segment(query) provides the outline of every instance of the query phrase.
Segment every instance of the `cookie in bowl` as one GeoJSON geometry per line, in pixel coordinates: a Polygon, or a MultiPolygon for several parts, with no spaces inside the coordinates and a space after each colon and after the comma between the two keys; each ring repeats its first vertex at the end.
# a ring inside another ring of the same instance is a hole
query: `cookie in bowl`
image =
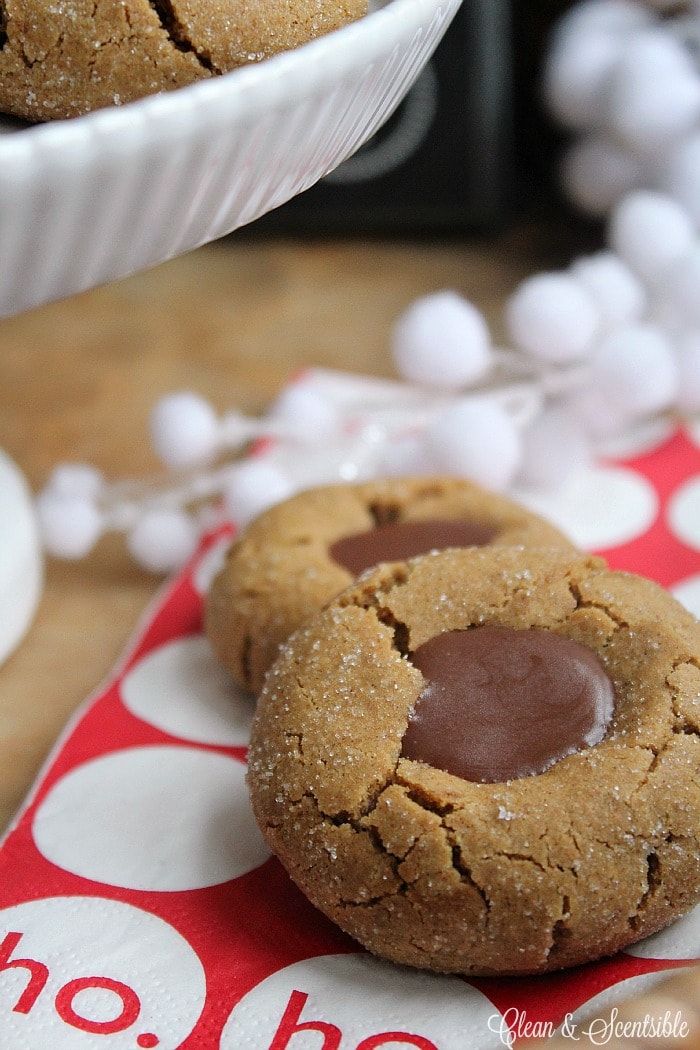
{"type": "Polygon", "coordinates": [[[58,5],[35,0],[0,0],[0,111],[34,122],[74,117],[96,109],[127,103],[151,94],[171,90],[288,51],[362,17],[367,11],[366,0],[171,0],[121,0],[64,0],[58,5]]]}
{"type": "Polygon", "coordinates": [[[249,783],[254,812],[263,834],[295,882],[317,907],[371,952],[397,963],[466,975],[526,975],[579,965],[616,952],[671,923],[700,900],[700,624],[661,587],[641,577],[610,571],[602,560],[573,551],[484,547],[438,552],[371,570],[293,634],[270,670],[257,704],[249,757],[249,783]]]}
{"type": "Polygon", "coordinates": [[[332,485],[306,490],[261,514],[231,547],[224,566],[213,582],[206,601],[205,620],[207,632],[219,660],[240,686],[256,693],[280,646],[301,623],[351,583],[363,571],[380,562],[400,560],[445,547],[523,545],[572,547],[567,538],[549,523],[515,502],[465,480],[448,477],[378,479],[354,485],[332,485]]]}

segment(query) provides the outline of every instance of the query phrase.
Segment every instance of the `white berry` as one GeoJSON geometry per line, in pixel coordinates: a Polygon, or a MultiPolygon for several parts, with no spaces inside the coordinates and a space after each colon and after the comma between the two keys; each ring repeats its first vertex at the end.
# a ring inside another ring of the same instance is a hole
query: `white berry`
{"type": "Polygon", "coordinates": [[[659,160],[660,171],[658,176],[659,186],[685,210],[696,227],[700,227],[700,132],[697,131],[685,137],[659,160]]]}
{"type": "Polygon", "coordinates": [[[587,289],[573,275],[562,272],[539,273],[523,281],[506,303],[506,322],[509,333],[515,345],[541,359],[556,363],[571,361],[584,356],[589,350],[600,323],[600,311],[587,289]]]}
{"type": "Polygon", "coordinates": [[[558,404],[543,410],[524,430],[522,436],[522,463],[519,479],[526,487],[545,490],[556,488],[565,482],[567,478],[587,465],[590,459],[590,444],[580,423],[568,410],[558,404]]]}
{"type": "Polygon", "coordinates": [[[640,324],[612,332],[600,342],[591,358],[591,382],[607,400],[613,400],[620,411],[633,419],[669,408],[678,393],[678,372],[669,340],[659,328],[648,324],[640,324]]]}
{"type": "Polygon", "coordinates": [[[668,269],[658,287],[659,306],[669,312],[682,327],[697,327],[700,323],[700,241],[696,240],[685,254],[678,258],[668,269]]]}
{"type": "Polygon", "coordinates": [[[645,153],[663,149],[691,128],[700,113],[700,80],[684,47],[674,36],[659,27],[639,34],[629,42],[611,74],[608,86],[607,121],[622,143],[630,149],[645,153]]]}
{"type": "Polygon", "coordinates": [[[90,500],[96,499],[104,487],[105,481],[104,476],[100,470],[88,464],[80,463],[60,463],[52,472],[47,485],[51,492],[58,495],[69,497],[80,497],[90,500]]]}
{"type": "Polygon", "coordinates": [[[595,301],[600,311],[602,327],[607,329],[640,320],[648,306],[648,295],[642,282],[614,252],[602,251],[597,253],[579,258],[572,263],[571,272],[584,286],[595,301]]]}
{"type": "Polygon", "coordinates": [[[693,223],[685,209],[669,196],[650,190],[641,190],[631,193],[621,200],[610,216],[607,233],[609,245],[643,281],[656,282],[673,263],[689,249],[694,237],[693,223]]]}
{"type": "Polygon", "coordinates": [[[427,452],[437,471],[464,477],[493,490],[505,490],[511,483],[519,466],[521,455],[520,437],[512,417],[493,399],[475,396],[459,399],[432,421],[425,433],[425,445],[427,452]]]}
{"type": "Polygon", "coordinates": [[[445,389],[456,389],[469,384],[482,377],[490,368],[491,335],[482,313],[471,303],[453,291],[446,290],[416,299],[397,320],[392,330],[391,349],[397,369],[402,376],[412,382],[445,389]]]}
{"type": "Polygon", "coordinates": [[[573,129],[589,128],[599,123],[604,109],[608,79],[630,35],[649,22],[650,14],[632,0],[589,0],[572,6],[558,21],[545,58],[543,92],[550,110],[562,123],[573,129]]]}
{"type": "Polygon", "coordinates": [[[180,569],[194,553],[198,540],[198,531],[193,521],[185,511],[173,508],[152,508],[146,510],[137,520],[127,536],[127,546],[132,555],[141,566],[154,573],[169,573],[180,569]]]}
{"type": "Polygon", "coordinates": [[[561,402],[561,408],[570,414],[585,434],[594,442],[603,441],[619,435],[628,424],[628,417],[621,410],[614,398],[607,397],[601,390],[590,384],[585,384],[564,397],[561,402]]]}
{"type": "Polygon", "coordinates": [[[69,559],[80,559],[88,554],[102,534],[104,522],[102,514],[91,499],[81,495],[67,494],[46,489],[37,497],[36,508],[40,529],[46,550],[57,557],[69,559]]]}
{"type": "Polygon", "coordinates": [[[243,527],[269,507],[291,496],[294,490],[291,480],[280,468],[262,458],[253,457],[231,468],[224,483],[223,494],[226,510],[236,525],[243,527]]]}
{"type": "Polygon", "coordinates": [[[198,465],[209,459],[216,450],[219,431],[219,422],[213,408],[206,399],[190,391],[184,391],[168,395],[155,404],[150,420],[150,430],[152,442],[157,455],[168,467],[181,468],[198,465]]]}
{"type": "Polygon", "coordinates": [[[286,388],[273,403],[268,413],[268,418],[278,423],[282,423],[298,431],[298,439],[306,442],[325,441],[337,437],[341,424],[338,412],[328,399],[308,387],[293,385],[286,388]]]}
{"type": "Polygon", "coordinates": [[[598,29],[614,34],[629,34],[652,23],[653,15],[637,0],[579,0],[564,11],[557,22],[556,32],[577,35],[587,30],[598,29]]]}
{"type": "Polygon", "coordinates": [[[599,133],[593,133],[576,140],[565,150],[561,163],[561,176],[563,185],[570,199],[583,211],[594,218],[604,218],[623,196],[641,185],[644,177],[644,168],[639,157],[599,133]]]}
{"type": "Polygon", "coordinates": [[[686,333],[677,340],[676,347],[676,356],[679,378],[679,390],[676,405],[681,413],[690,415],[700,412],[700,329],[695,329],[686,333]]]}
{"type": "Polygon", "coordinates": [[[428,456],[424,440],[416,435],[410,435],[388,441],[382,450],[378,459],[377,474],[383,476],[399,477],[420,474],[430,474],[432,470],[432,464],[428,456]]]}

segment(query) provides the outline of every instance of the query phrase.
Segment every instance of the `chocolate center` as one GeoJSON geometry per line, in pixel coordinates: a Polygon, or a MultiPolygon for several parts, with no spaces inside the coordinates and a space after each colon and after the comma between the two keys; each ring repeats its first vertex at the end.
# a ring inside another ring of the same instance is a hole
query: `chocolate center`
{"type": "Polygon", "coordinates": [[[501,782],[543,772],[562,757],[600,742],[612,717],[615,701],[614,686],[597,657],[590,649],[563,636],[538,628],[518,630],[504,627],[486,626],[463,631],[449,631],[432,638],[417,649],[410,659],[427,681],[416,703],[403,739],[402,755],[475,782],[501,782]]]}
{"type": "Polygon", "coordinates": [[[364,532],[340,538],[329,547],[330,556],[354,576],[382,562],[400,561],[436,550],[486,545],[494,536],[496,530],[491,526],[473,521],[432,519],[420,521],[401,521],[382,524],[364,532]]]}

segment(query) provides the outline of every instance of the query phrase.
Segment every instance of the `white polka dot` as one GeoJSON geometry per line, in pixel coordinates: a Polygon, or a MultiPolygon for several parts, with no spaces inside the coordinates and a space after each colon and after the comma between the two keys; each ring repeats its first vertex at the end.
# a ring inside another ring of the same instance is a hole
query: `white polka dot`
{"type": "Polygon", "coordinates": [[[645,958],[675,960],[693,960],[700,959],[700,905],[695,909],[665,929],[626,949],[626,953],[636,957],[645,958]]]}
{"type": "Polygon", "coordinates": [[[121,696],[126,707],[139,718],[165,731],[190,741],[232,746],[243,746],[248,742],[254,706],[253,698],[236,687],[230,678],[217,662],[206,637],[195,635],[165,644],[147,655],[126,674],[121,684],[121,696]]]}
{"type": "Polygon", "coordinates": [[[673,596],[691,612],[691,613],[700,619],[700,573],[677,583],[670,589],[673,596]]]}
{"type": "Polygon", "coordinates": [[[668,502],[667,517],[669,526],[679,540],[696,550],[700,550],[700,477],[694,477],[677,488],[668,502]]]}
{"type": "Polygon", "coordinates": [[[374,1047],[390,1050],[464,1050],[468,1047],[491,1050],[502,1046],[502,1015],[482,993],[458,978],[428,974],[390,965],[370,956],[358,954],[310,958],[278,971],[249,992],[235,1007],[224,1028],[219,1050],[255,1050],[272,1045],[293,1043],[296,1050],[319,1047],[326,1033],[327,1041],[351,1050],[367,1040],[374,1047]],[[299,1024],[307,1026],[300,1032],[293,1032],[299,1024]]]}
{"type": "Polygon", "coordinates": [[[608,1011],[614,1006],[618,1006],[625,1001],[645,993],[670,976],[666,970],[634,976],[621,981],[594,996],[572,1013],[559,1031],[573,1039],[577,1036],[588,1045],[602,1046],[610,1042],[614,1033],[604,1027],[609,1019],[608,1011]]]}
{"type": "Polygon", "coordinates": [[[127,749],[94,759],[71,771],[55,785],[34,815],[33,834],[38,849],[51,862],[75,874],[110,885],[140,890],[176,891],[215,885],[246,873],[264,862],[270,856],[254,821],[245,784],[245,765],[224,755],[182,747],[159,746],[127,749]]]}
{"type": "Polygon", "coordinates": [[[658,511],[658,499],[654,488],[646,478],[631,469],[620,467],[594,467],[579,473],[554,494],[519,493],[520,499],[560,528],[577,545],[587,550],[597,550],[618,546],[644,534],[653,522],[658,511]]]}
{"type": "Polygon", "coordinates": [[[691,442],[700,448],[700,421],[691,421],[686,424],[684,428],[686,434],[691,442]]]}
{"type": "Polygon", "coordinates": [[[2,1046],[19,1050],[75,1050],[137,1050],[138,1046],[175,1050],[192,1033],[207,998],[205,976],[200,960],[181,935],[161,919],[131,905],[97,897],[55,897],[25,903],[0,911],[0,957],[11,966],[0,969],[0,1005],[2,1046]],[[23,996],[22,1010],[15,1008],[23,996]],[[12,967],[13,960],[26,962],[12,967]]]}
{"type": "Polygon", "coordinates": [[[193,585],[200,595],[206,595],[214,578],[223,567],[226,554],[230,547],[232,541],[229,535],[215,542],[206,550],[193,569],[192,578],[193,585]]]}

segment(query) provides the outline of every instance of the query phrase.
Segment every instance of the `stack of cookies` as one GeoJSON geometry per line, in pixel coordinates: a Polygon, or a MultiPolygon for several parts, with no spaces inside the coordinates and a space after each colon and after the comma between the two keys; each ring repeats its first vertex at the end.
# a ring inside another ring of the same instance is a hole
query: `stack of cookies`
{"type": "Polygon", "coordinates": [[[553,527],[518,505],[456,478],[409,478],[306,491],[262,514],[235,543],[207,598],[207,630],[218,657],[237,682],[258,695],[249,756],[249,782],[254,811],[263,834],[295,882],[316,906],[370,951],[393,961],[432,970],[470,975],[535,974],[580,964],[613,953],[669,924],[700,901],[700,624],[660,586],[639,576],[610,571],[602,560],[579,551],[553,527]]]}
{"type": "Polygon", "coordinates": [[[362,17],[367,11],[367,0],[333,0],[321,4],[314,0],[132,0],[62,0],[54,5],[37,0],[0,0],[0,111],[35,122],[74,117],[99,108],[124,104],[149,95],[191,84],[296,47],[362,17]]]}

